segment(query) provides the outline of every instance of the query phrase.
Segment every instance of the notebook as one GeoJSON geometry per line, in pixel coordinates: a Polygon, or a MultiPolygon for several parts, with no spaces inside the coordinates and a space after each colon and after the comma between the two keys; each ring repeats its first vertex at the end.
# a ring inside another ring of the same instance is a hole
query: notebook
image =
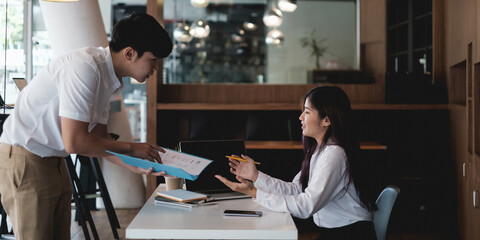
{"type": "Polygon", "coordinates": [[[223,200],[245,198],[251,197],[242,193],[234,192],[217,179],[214,176],[218,174],[223,176],[232,181],[237,181],[234,175],[230,172],[229,161],[225,156],[234,154],[239,155],[245,153],[245,146],[243,140],[207,140],[203,141],[183,141],[179,143],[180,151],[209,159],[213,161],[202,173],[195,181],[186,181],[186,189],[190,191],[198,192],[206,194],[215,200],[223,200]]]}
{"type": "Polygon", "coordinates": [[[13,80],[15,83],[17,87],[21,92],[23,88],[27,86],[27,80],[26,82],[25,78],[13,78],[13,80]]]}
{"type": "Polygon", "coordinates": [[[173,190],[160,192],[156,192],[157,196],[159,196],[173,200],[181,202],[188,202],[198,200],[202,200],[207,198],[207,196],[203,194],[182,189],[177,189],[173,190]]]}

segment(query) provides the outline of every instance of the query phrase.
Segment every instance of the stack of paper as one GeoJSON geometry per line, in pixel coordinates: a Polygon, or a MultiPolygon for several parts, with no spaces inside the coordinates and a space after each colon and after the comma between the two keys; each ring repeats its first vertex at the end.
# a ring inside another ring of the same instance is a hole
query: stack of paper
{"type": "Polygon", "coordinates": [[[160,204],[178,206],[183,207],[190,208],[203,205],[207,205],[217,203],[215,202],[207,202],[207,197],[206,195],[181,189],[174,190],[161,192],[156,192],[155,203],[160,204]]]}
{"type": "Polygon", "coordinates": [[[180,202],[189,202],[197,200],[202,200],[207,198],[207,195],[202,194],[182,189],[177,189],[168,191],[161,192],[157,192],[157,196],[159,196],[180,202]]]}
{"type": "Polygon", "coordinates": [[[166,198],[164,198],[160,196],[156,196],[155,199],[155,204],[159,204],[166,205],[182,207],[187,208],[191,208],[196,207],[202,205],[204,200],[200,200],[189,202],[180,202],[166,198]]]}

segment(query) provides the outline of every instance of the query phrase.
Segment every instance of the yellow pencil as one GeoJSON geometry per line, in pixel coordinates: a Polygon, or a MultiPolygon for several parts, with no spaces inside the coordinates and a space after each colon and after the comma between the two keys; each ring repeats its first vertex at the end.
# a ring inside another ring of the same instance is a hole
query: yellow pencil
{"type": "MultiPolygon", "coordinates": [[[[241,161],[247,162],[248,161],[244,159],[231,156],[226,156],[227,158],[236,160],[241,161]]],[[[256,164],[261,164],[258,162],[253,162],[256,164]]]]}

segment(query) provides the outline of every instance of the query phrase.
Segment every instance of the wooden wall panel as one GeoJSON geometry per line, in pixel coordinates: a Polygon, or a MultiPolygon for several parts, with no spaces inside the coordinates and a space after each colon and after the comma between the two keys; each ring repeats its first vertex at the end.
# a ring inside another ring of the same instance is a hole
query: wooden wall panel
{"type": "MultiPolygon", "coordinates": [[[[181,84],[171,85],[160,86],[158,97],[159,103],[256,103],[299,103],[305,93],[319,84],[285,85],[275,85],[235,84],[209,84],[201,85],[181,84]]],[[[384,95],[384,84],[336,84],[346,92],[350,98],[352,103],[383,103],[384,95]]]]}
{"type": "Polygon", "coordinates": [[[474,34],[472,32],[473,28],[472,23],[475,22],[475,16],[477,15],[472,12],[473,0],[445,0],[445,11],[446,27],[445,31],[446,45],[447,52],[446,53],[446,62],[448,67],[465,60],[467,56],[467,47],[469,43],[473,41],[474,34]]]}
{"type": "MultiPolygon", "coordinates": [[[[473,62],[476,63],[480,62],[480,45],[479,47],[480,39],[480,31],[476,30],[474,31],[475,35],[473,47],[473,62]]],[[[479,0],[475,0],[477,1],[474,1],[475,7],[473,7],[474,11],[474,16],[476,17],[475,22],[475,26],[474,24],[473,28],[476,29],[480,26],[480,16],[478,16],[478,13],[480,13],[480,2],[479,0]]]]}
{"type": "Polygon", "coordinates": [[[386,42],[386,36],[385,32],[386,26],[386,0],[369,0],[367,1],[361,1],[360,18],[361,35],[360,37],[362,43],[377,42],[386,42]]]}
{"type": "MultiPolygon", "coordinates": [[[[162,74],[156,74],[163,71],[163,61],[160,61],[158,69],[147,81],[147,89],[146,87],[147,95],[147,143],[156,143],[157,139],[157,113],[156,109],[157,101],[157,89],[160,84],[161,86],[162,78],[162,74]]],[[[163,24],[163,0],[147,0],[147,13],[155,17],[159,23],[163,24]]],[[[155,176],[147,176],[146,199],[149,199],[150,195],[156,188],[156,184],[151,184],[157,181],[155,176]]]]}
{"type": "Polygon", "coordinates": [[[450,133],[452,137],[452,154],[458,159],[456,172],[457,177],[458,201],[458,219],[459,217],[458,225],[461,238],[465,240],[471,239],[471,217],[468,213],[471,206],[471,195],[465,194],[466,193],[471,193],[470,190],[468,179],[473,171],[471,170],[472,166],[470,161],[468,161],[466,151],[467,140],[466,137],[466,130],[465,126],[467,122],[466,110],[464,106],[452,105],[450,108],[450,133]],[[463,177],[463,170],[464,166],[466,171],[466,177],[463,177]]]}
{"type": "Polygon", "coordinates": [[[480,179],[480,161],[474,161],[472,154],[473,129],[471,129],[474,122],[480,121],[473,116],[471,112],[479,112],[478,106],[472,105],[472,95],[475,96],[480,93],[471,90],[472,86],[471,82],[472,74],[476,75],[477,69],[472,69],[480,60],[479,46],[480,42],[479,17],[477,17],[479,10],[479,6],[480,0],[444,0],[445,4],[445,44],[446,48],[445,53],[445,60],[447,72],[447,85],[449,89],[449,102],[459,105],[451,105],[451,116],[457,119],[451,118],[452,151],[453,157],[459,167],[467,162],[467,177],[463,178],[461,172],[457,171],[458,187],[459,195],[458,204],[459,228],[461,237],[466,240],[473,239],[479,239],[480,233],[476,226],[480,223],[480,211],[472,207],[472,190],[478,190],[480,179]]]}
{"type": "Polygon", "coordinates": [[[449,68],[450,72],[448,84],[449,103],[457,104],[465,106],[466,104],[466,88],[467,68],[466,61],[462,61],[462,62],[454,65],[449,68]]]}

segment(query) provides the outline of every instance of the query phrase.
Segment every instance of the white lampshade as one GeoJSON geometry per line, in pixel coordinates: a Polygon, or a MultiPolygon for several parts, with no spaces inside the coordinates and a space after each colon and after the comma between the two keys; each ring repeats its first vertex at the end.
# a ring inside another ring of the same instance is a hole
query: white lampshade
{"type": "Polygon", "coordinates": [[[277,45],[277,46],[281,45],[284,41],[284,36],[282,32],[276,29],[274,29],[268,32],[265,40],[266,44],[271,45],[277,45]]]}
{"type": "Polygon", "coordinates": [[[268,27],[277,27],[281,25],[283,20],[283,16],[282,12],[278,9],[276,8],[274,4],[272,4],[272,7],[265,12],[263,16],[263,20],[264,24],[268,27]]]}
{"type": "Polygon", "coordinates": [[[188,43],[189,42],[193,39],[193,37],[190,33],[190,29],[191,29],[189,25],[185,23],[179,23],[174,30],[173,35],[175,40],[182,42],[188,43]]]}
{"type": "Polygon", "coordinates": [[[210,33],[210,28],[207,22],[207,21],[200,19],[193,23],[190,30],[190,34],[194,37],[199,38],[206,38],[210,33]]]}
{"type": "Polygon", "coordinates": [[[193,6],[196,7],[203,8],[208,6],[209,2],[209,0],[192,0],[190,1],[193,6]]]}
{"type": "Polygon", "coordinates": [[[52,2],[67,2],[65,3],[70,2],[76,2],[80,0],[43,0],[41,1],[52,2]]]}
{"type": "Polygon", "coordinates": [[[296,0],[279,0],[278,5],[279,9],[284,12],[291,12],[295,11],[297,7],[296,0]]]}

